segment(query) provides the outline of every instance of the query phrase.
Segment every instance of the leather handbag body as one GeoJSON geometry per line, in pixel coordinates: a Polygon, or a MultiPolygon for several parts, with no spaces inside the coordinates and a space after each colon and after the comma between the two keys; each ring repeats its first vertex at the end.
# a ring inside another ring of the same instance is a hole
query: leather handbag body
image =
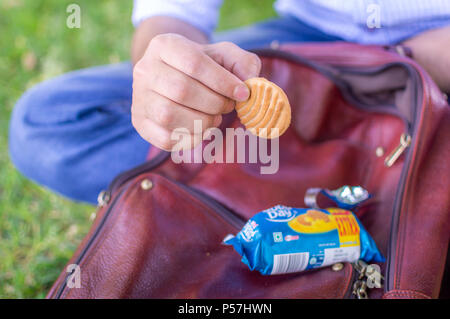
{"type": "MultiPolygon", "coordinates": [[[[90,230],[49,292],[47,298],[354,298],[358,297],[383,298],[437,298],[440,292],[448,248],[450,223],[450,110],[445,97],[424,70],[412,60],[384,47],[337,43],[283,45],[277,49],[256,50],[263,63],[261,76],[273,81],[287,93],[292,109],[292,124],[279,141],[279,170],[273,174],[261,174],[262,161],[175,162],[170,154],[153,148],[146,163],[118,176],[106,191],[101,194],[96,218],[90,230]],[[343,267],[326,267],[298,273],[264,276],[247,268],[232,247],[221,244],[226,234],[236,234],[250,217],[260,211],[279,204],[295,207],[305,207],[304,198],[307,189],[313,187],[335,189],[345,185],[361,185],[373,195],[373,201],[367,208],[356,213],[387,260],[379,266],[384,278],[383,287],[358,291],[361,274],[353,263],[343,263],[343,267]],[[70,285],[74,274],[69,265],[78,265],[80,287],[70,285]]],[[[221,129],[242,127],[234,112],[223,119],[221,129]]],[[[235,147],[224,143],[223,150],[235,147]]]]}

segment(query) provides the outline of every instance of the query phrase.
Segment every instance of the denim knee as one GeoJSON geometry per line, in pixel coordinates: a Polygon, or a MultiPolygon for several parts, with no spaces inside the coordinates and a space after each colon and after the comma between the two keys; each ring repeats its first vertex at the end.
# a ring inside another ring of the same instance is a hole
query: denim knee
{"type": "Polygon", "coordinates": [[[10,121],[9,146],[10,157],[13,163],[22,174],[38,183],[74,200],[95,203],[98,192],[105,188],[117,174],[142,163],[146,158],[150,145],[140,137],[132,126],[130,113],[132,84],[131,67],[128,63],[116,65],[97,67],[72,72],[42,83],[27,91],[17,102],[10,121]]]}
{"type": "MultiPolygon", "coordinates": [[[[53,180],[57,178],[58,172],[58,158],[51,153],[47,145],[49,134],[51,134],[49,127],[42,121],[47,116],[52,117],[47,110],[47,106],[52,100],[52,94],[58,94],[51,91],[55,89],[48,81],[35,86],[24,93],[17,102],[12,112],[9,130],[9,152],[10,158],[15,167],[24,175],[42,185],[51,185],[53,180]]],[[[53,121],[49,117],[49,122],[53,121]]]]}

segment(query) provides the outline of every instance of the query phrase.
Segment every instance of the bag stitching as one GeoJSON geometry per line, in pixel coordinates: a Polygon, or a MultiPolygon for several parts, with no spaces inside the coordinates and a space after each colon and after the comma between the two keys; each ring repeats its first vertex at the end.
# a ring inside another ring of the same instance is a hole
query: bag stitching
{"type": "Polygon", "coordinates": [[[383,295],[383,299],[386,299],[391,296],[394,297],[399,297],[406,296],[412,298],[418,297],[419,296],[427,299],[431,299],[431,297],[421,292],[412,290],[391,290],[383,295]]]}

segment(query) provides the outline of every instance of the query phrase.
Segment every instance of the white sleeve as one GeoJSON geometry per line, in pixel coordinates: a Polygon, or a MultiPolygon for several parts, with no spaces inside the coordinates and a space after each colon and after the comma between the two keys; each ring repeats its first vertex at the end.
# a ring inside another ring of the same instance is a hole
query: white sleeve
{"type": "Polygon", "coordinates": [[[134,6],[132,16],[132,21],[135,27],[136,27],[145,19],[152,16],[168,16],[180,19],[189,23],[203,31],[209,36],[216,27],[219,15],[219,10],[223,0],[134,0],[134,6]]]}

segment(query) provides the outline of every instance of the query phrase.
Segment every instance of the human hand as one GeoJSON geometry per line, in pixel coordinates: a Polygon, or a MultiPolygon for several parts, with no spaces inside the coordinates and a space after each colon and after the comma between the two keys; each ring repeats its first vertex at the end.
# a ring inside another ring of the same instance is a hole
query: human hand
{"type": "Polygon", "coordinates": [[[194,120],[201,120],[203,133],[208,128],[217,127],[222,122],[222,115],[231,112],[235,106],[235,101],[244,101],[248,99],[250,93],[247,86],[243,83],[246,79],[258,76],[261,68],[261,61],[255,54],[248,52],[229,42],[202,45],[176,34],[164,34],[153,37],[144,55],[135,65],[133,75],[132,123],[140,135],[153,145],[165,150],[172,150],[174,145],[180,146],[179,141],[171,139],[172,132],[178,128],[184,128],[190,132],[191,138],[182,140],[189,141],[188,145],[181,145],[181,149],[189,149],[196,146],[204,138],[194,133],[194,120]]]}

